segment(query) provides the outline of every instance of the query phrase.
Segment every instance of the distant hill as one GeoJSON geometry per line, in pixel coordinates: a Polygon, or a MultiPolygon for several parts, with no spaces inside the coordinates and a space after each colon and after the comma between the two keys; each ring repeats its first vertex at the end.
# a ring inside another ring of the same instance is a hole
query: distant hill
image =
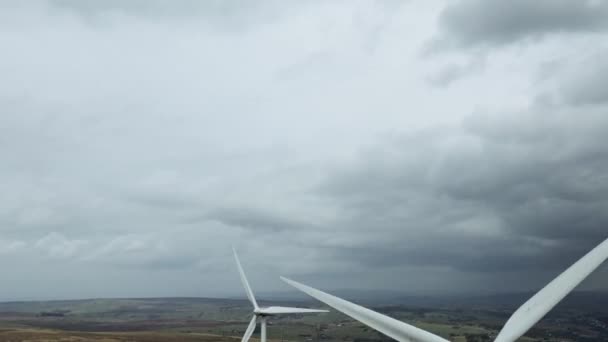
{"type": "MultiPolygon", "coordinates": [[[[513,309],[519,307],[536,292],[524,292],[477,295],[473,294],[465,295],[449,295],[429,296],[409,295],[397,292],[387,291],[359,290],[334,290],[329,292],[335,295],[362,305],[373,306],[381,306],[394,305],[433,308],[449,308],[470,309],[474,308],[485,309],[513,309]]],[[[565,309],[589,311],[608,312],[608,292],[575,291],[565,298],[556,309],[565,309]]],[[[310,297],[300,293],[290,292],[280,293],[260,293],[259,297],[263,300],[276,301],[311,301],[310,297]]]]}
{"type": "MultiPolygon", "coordinates": [[[[517,308],[535,293],[533,292],[507,293],[487,295],[459,295],[427,296],[407,295],[399,292],[364,290],[335,290],[329,292],[343,298],[365,306],[374,307],[399,306],[417,308],[444,309],[505,309],[509,310],[517,308]]],[[[201,307],[220,305],[231,305],[235,307],[249,308],[249,304],[245,297],[223,298],[181,298],[142,298],[120,299],[93,299],[71,300],[0,302],[0,312],[54,312],[51,310],[66,309],[77,312],[105,310],[136,306],[147,305],[168,310],[201,307]]],[[[589,312],[608,312],[608,292],[588,292],[580,291],[571,293],[556,309],[579,310],[589,312]]],[[[296,292],[278,292],[276,293],[259,293],[257,297],[261,305],[291,305],[320,306],[317,301],[303,294],[296,292]]]]}

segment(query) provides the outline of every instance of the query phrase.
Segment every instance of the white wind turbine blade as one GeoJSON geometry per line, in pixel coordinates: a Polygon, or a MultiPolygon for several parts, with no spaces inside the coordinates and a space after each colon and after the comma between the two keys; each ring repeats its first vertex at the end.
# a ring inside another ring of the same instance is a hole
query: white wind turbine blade
{"type": "Polygon", "coordinates": [[[316,313],[324,313],[329,312],[328,310],[314,309],[302,308],[288,307],[274,306],[262,308],[259,311],[260,314],[270,315],[287,314],[295,314],[316,313]]]}
{"type": "Polygon", "coordinates": [[[247,342],[253,333],[255,329],[256,325],[256,319],[257,321],[256,315],[254,315],[251,320],[242,338],[241,342],[247,342]]]}
{"type": "Polygon", "coordinates": [[[592,250],[552,281],[520,307],[510,318],[498,335],[494,342],[512,342],[522,336],[581,282],[608,258],[608,238],[592,250]]]}
{"type": "Polygon", "coordinates": [[[241,265],[239,258],[235,249],[233,248],[234,257],[236,261],[237,266],[240,276],[243,285],[246,291],[247,296],[250,301],[253,305],[254,306],[254,310],[258,310],[259,308],[256,301],[252,290],[249,284],[244,271],[241,265]]]}
{"type": "Polygon", "coordinates": [[[320,301],[353,318],[390,337],[401,342],[448,342],[445,339],[426,331],[379,313],[321,291],[286,278],[280,277],[283,281],[315,298],[320,301]]]}

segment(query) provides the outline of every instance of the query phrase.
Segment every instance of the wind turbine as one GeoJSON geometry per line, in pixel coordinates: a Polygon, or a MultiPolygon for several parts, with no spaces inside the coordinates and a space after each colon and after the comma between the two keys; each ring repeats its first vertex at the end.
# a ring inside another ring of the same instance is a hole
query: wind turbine
{"type": "Polygon", "coordinates": [[[311,309],[288,307],[275,306],[265,307],[259,307],[253,293],[240,262],[236,251],[233,247],[234,256],[242,283],[246,291],[247,296],[253,307],[253,316],[242,338],[241,342],[247,342],[253,333],[258,321],[261,325],[261,342],[266,342],[267,317],[272,316],[286,314],[293,314],[314,313],[329,312],[326,310],[311,309]]]}
{"type": "MultiPolygon", "coordinates": [[[[579,284],[608,258],[608,239],[606,239],[571,266],[538,292],[513,313],[496,338],[494,342],[513,342],[523,335],[541,319],[556,305],[579,284]]],[[[443,338],[426,331],[371,310],[292,280],[282,277],[282,280],[305,293],[384,334],[400,342],[447,342],[443,338]]]]}

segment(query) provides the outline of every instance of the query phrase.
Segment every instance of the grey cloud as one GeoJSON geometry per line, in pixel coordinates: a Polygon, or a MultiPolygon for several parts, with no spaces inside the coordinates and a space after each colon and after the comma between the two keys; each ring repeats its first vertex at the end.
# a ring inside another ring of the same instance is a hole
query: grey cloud
{"type": "Polygon", "coordinates": [[[253,24],[261,24],[274,19],[288,8],[279,1],[268,0],[252,2],[246,2],[229,0],[225,1],[214,0],[206,1],[184,0],[173,1],[161,0],[132,0],[128,1],[112,0],[100,2],[94,1],[60,0],[49,0],[48,4],[49,8],[65,12],[70,12],[82,16],[88,20],[105,20],[114,16],[129,16],[152,20],[185,20],[203,22],[211,27],[229,31],[242,30],[253,24]]]}
{"type": "Polygon", "coordinates": [[[436,86],[447,86],[466,75],[470,72],[470,68],[465,66],[457,65],[448,65],[435,75],[429,76],[429,82],[436,86]]]}
{"type": "Polygon", "coordinates": [[[606,83],[608,76],[608,64],[606,60],[608,53],[608,48],[601,43],[605,40],[598,36],[598,38],[585,41],[576,45],[572,48],[583,51],[575,56],[577,57],[567,56],[556,57],[540,64],[537,73],[537,84],[541,91],[536,95],[535,102],[545,104],[559,108],[563,106],[589,106],[591,111],[595,107],[604,106],[608,101],[608,93],[606,83]]]}
{"type": "Polygon", "coordinates": [[[581,1],[557,0],[543,0],[535,1],[517,0],[513,1],[487,0],[462,0],[450,4],[443,10],[439,18],[440,34],[435,44],[466,47],[496,45],[507,44],[531,38],[541,38],[546,35],[556,33],[602,32],[608,29],[608,6],[605,2],[589,0],[581,1]]]}
{"type": "Polygon", "coordinates": [[[284,217],[258,209],[248,208],[236,208],[225,208],[214,210],[204,216],[204,220],[211,220],[218,221],[224,224],[245,229],[250,229],[256,231],[267,231],[274,232],[286,230],[290,231],[297,230],[309,230],[314,227],[312,224],[298,221],[297,220],[284,217]]]}
{"type": "Polygon", "coordinates": [[[559,93],[560,99],[571,105],[602,105],[608,103],[608,62],[605,61],[608,54],[605,50],[604,53],[586,59],[580,63],[576,63],[570,68],[577,68],[579,72],[572,72],[564,77],[558,77],[557,81],[561,82],[559,93]]]}
{"type": "Polygon", "coordinates": [[[537,243],[521,238],[490,237],[486,238],[464,234],[457,232],[446,232],[448,233],[431,234],[425,239],[411,239],[408,244],[372,247],[338,248],[335,252],[338,257],[347,257],[354,261],[371,268],[382,267],[401,267],[408,265],[426,268],[453,268],[467,272],[491,274],[500,274],[506,272],[545,272],[549,270],[559,269],[577,260],[581,255],[579,250],[566,247],[543,250],[537,243]]]}
{"type": "Polygon", "coordinates": [[[108,265],[124,268],[131,268],[155,270],[158,269],[190,269],[199,262],[200,255],[182,243],[179,247],[171,244],[175,242],[166,243],[161,236],[154,237],[131,235],[115,238],[99,247],[88,253],[81,253],[81,259],[82,261],[108,265]]]}
{"type": "Polygon", "coordinates": [[[442,87],[446,87],[459,80],[471,75],[476,71],[482,69],[484,65],[484,61],[478,58],[474,58],[467,62],[462,64],[457,64],[455,63],[447,65],[434,74],[432,74],[428,77],[428,81],[433,85],[442,87]]]}
{"type": "Polygon", "coordinates": [[[345,257],[357,258],[361,263],[388,264],[392,262],[419,265],[450,267],[465,271],[501,271],[530,269],[549,270],[564,267],[607,236],[608,216],[605,209],[608,204],[608,154],[600,147],[608,128],[608,120],[602,112],[574,114],[570,111],[547,114],[544,107],[534,107],[528,112],[498,119],[492,116],[478,115],[468,118],[461,127],[445,128],[392,140],[361,154],[358,161],[329,179],[322,189],[351,215],[343,224],[357,231],[374,230],[378,234],[367,243],[344,249],[345,257]]]}
{"type": "Polygon", "coordinates": [[[210,12],[215,14],[228,13],[240,10],[238,4],[233,1],[205,1],[205,2],[186,0],[173,1],[159,0],[153,0],[149,1],[143,0],[137,0],[125,1],[113,0],[98,2],[67,0],[52,0],[48,2],[51,6],[69,9],[86,14],[95,14],[111,12],[123,12],[127,14],[144,15],[173,15],[177,14],[182,15],[191,15],[202,12],[210,12]]]}
{"type": "Polygon", "coordinates": [[[63,235],[53,232],[35,242],[34,247],[42,250],[51,258],[68,259],[74,256],[82,250],[82,249],[87,247],[87,241],[81,240],[74,240],[66,239],[63,235]]]}

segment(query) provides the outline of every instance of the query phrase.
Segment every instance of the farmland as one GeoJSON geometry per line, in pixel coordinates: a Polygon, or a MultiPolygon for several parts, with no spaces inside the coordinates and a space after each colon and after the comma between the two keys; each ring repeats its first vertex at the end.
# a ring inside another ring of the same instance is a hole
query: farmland
{"type": "MultiPolygon", "coordinates": [[[[62,301],[0,303],[0,341],[239,341],[250,318],[250,305],[245,300],[192,298],[156,298],[152,299],[101,299],[62,301]]],[[[434,308],[401,304],[379,306],[374,309],[432,332],[452,341],[484,342],[492,340],[513,309],[502,305],[484,305],[476,303],[465,309],[457,303],[447,306],[434,308]]],[[[339,313],[333,311],[325,314],[315,315],[297,315],[272,319],[269,323],[269,338],[273,341],[344,341],[361,342],[384,341],[389,340],[375,331],[339,313]]],[[[559,308],[528,333],[523,341],[608,341],[608,313],[591,306],[584,300],[576,305],[567,305],[559,308]]],[[[280,301],[265,303],[282,305],[319,306],[312,302],[297,303],[280,301]]],[[[254,339],[259,336],[256,331],[254,339]]]]}

